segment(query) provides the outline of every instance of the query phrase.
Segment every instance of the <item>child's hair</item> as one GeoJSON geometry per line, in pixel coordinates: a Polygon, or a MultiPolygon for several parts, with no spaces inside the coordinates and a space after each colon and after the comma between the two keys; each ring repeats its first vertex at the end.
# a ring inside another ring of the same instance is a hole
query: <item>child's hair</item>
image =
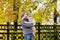
{"type": "Polygon", "coordinates": [[[29,14],[29,17],[33,17],[32,14],[29,14]]]}

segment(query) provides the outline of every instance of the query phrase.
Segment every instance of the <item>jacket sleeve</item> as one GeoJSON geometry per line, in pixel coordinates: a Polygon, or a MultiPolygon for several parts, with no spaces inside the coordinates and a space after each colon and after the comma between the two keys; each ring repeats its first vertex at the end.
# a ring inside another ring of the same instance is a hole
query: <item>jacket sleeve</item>
{"type": "Polygon", "coordinates": [[[24,20],[22,20],[21,23],[22,26],[27,27],[33,27],[33,23],[24,23],[24,20]]]}

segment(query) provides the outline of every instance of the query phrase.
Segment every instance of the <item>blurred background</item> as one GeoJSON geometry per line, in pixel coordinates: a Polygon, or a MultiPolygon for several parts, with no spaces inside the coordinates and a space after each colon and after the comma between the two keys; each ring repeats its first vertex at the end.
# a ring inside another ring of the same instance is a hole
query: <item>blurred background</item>
{"type": "Polygon", "coordinates": [[[14,23],[12,22],[17,20],[18,24],[20,24],[21,16],[22,12],[25,11],[29,13],[33,14],[34,18],[36,22],[39,22],[43,25],[53,25],[54,23],[54,12],[58,15],[57,18],[57,23],[59,26],[60,22],[60,0],[0,0],[0,24],[6,24],[6,22],[14,23]],[[55,9],[56,11],[57,12],[54,11],[55,9]]]}
{"type": "Polygon", "coordinates": [[[23,32],[21,28],[20,30],[21,26],[20,24],[21,20],[21,16],[22,12],[27,12],[33,15],[34,19],[36,23],[36,38],[33,39],[36,40],[60,40],[60,0],[0,0],[0,40],[23,40],[24,38],[23,32]]]}

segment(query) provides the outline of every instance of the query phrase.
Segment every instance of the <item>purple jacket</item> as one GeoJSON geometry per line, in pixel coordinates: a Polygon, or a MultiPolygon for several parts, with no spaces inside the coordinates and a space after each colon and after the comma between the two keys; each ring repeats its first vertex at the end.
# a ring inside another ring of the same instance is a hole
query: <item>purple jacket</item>
{"type": "Polygon", "coordinates": [[[24,34],[28,34],[33,33],[33,31],[31,27],[35,27],[33,25],[33,23],[23,23],[27,20],[23,19],[22,18],[21,23],[23,31],[24,34]]]}

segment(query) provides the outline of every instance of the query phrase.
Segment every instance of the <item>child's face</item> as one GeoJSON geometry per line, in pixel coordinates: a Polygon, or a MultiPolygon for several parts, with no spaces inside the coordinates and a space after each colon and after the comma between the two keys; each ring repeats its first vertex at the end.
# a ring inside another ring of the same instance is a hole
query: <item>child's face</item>
{"type": "Polygon", "coordinates": [[[32,19],[31,15],[29,18],[30,19],[32,19]]]}
{"type": "Polygon", "coordinates": [[[33,18],[31,17],[29,17],[29,21],[32,21],[33,18]]]}

